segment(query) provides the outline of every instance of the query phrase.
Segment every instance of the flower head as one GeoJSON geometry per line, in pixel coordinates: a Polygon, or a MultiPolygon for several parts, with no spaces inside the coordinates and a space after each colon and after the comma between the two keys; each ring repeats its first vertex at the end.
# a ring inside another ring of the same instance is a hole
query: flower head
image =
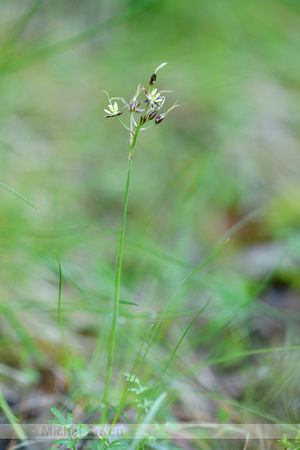
{"type": "MultiPolygon", "coordinates": [[[[176,103],[166,111],[161,111],[166,99],[165,94],[170,91],[154,89],[152,85],[156,82],[157,76],[157,72],[168,63],[164,62],[157,67],[149,79],[149,86],[147,89],[139,84],[135,94],[131,100],[127,101],[123,98],[119,97],[114,97],[110,98],[107,92],[105,91],[109,101],[108,108],[104,110],[106,114],[104,118],[117,117],[117,119],[130,134],[130,145],[133,151],[139,132],[153,127],[162,122],[171,110],[180,105],[176,103]],[[127,123],[126,123],[119,117],[125,108],[128,108],[130,117],[127,123]],[[117,102],[119,100],[124,104],[120,110],[117,102]],[[139,120],[135,119],[137,112],[139,115],[139,120]],[[145,94],[144,98],[140,98],[140,94],[145,94]]],[[[132,158],[132,151],[130,154],[132,158]]]]}
{"type": "Polygon", "coordinates": [[[148,92],[144,87],[143,90],[147,98],[146,101],[150,103],[150,107],[152,110],[156,106],[160,108],[164,103],[165,101],[165,97],[161,95],[161,93],[156,90],[158,89],[152,89],[149,94],[148,92]]]}
{"type": "Polygon", "coordinates": [[[108,114],[104,116],[104,118],[115,117],[121,115],[123,112],[123,110],[126,106],[120,110],[116,101],[115,100],[113,105],[112,100],[119,99],[119,100],[123,100],[123,99],[118,97],[110,98],[107,92],[106,91],[102,91],[105,92],[107,94],[109,101],[108,109],[104,109],[104,111],[108,114]]]}

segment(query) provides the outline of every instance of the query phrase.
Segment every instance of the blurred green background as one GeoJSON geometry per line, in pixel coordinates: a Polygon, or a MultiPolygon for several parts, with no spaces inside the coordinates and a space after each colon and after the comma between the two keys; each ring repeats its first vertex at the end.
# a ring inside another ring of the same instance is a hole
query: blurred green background
{"type": "MultiPolygon", "coordinates": [[[[38,392],[57,394],[49,407],[66,391],[87,411],[92,407],[82,399],[89,399],[94,406],[102,397],[114,280],[114,257],[122,215],[129,147],[129,136],[115,119],[102,119],[108,100],[102,91],[131,100],[139,82],[147,87],[149,77],[162,61],[169,64],[158,72],[157,88],[169,91],[166,108],[178,101],[181,106],[170,113],[163,123],[140,136],[134,158],[126,235],[121,298],[140,306],[122,305],[115,378],[123,385],[122,373],[130,371],[147,326],[159,315],[176,286],[194,268],[231,238],[223,252],[199,273],[171,309],[145,369],[145,380],[151,379],[173,349],[194,315],[209,301],[208,309],[190,330],[172,366],[172,379],[183,385],[173,395],[173,405],[164,416],[182,419],[257,421],[259,417],[296,423],[299,417],[298,350],[248,356],[259,349],[299,345],[300,236],[299,71],[299,1],[291,0],[214,1],[190,0],[179,2],[168,0],[37,0],[3,0],[0,4],[0,128],[1,182],[35,203],[39,212],[1,187],[0,229],[1,261],[1,359],[5,367],[0,379],[5,395],[13,406],[38,392]],[[63,363],[57,322],[58,270],[54,249],[60,257],[63,273],[62,304],[69,361],[63,363]],[[91,368],[90,383],[79,380],[91,368]],[[63,365],[68,366],[68,382],[61,374],[63,365]],[[214,360],[211,369],[196,366],[214,360]],[[183,373],[183,368],[190,368],[189,375],[183,373]],[[190,396],[198,398],[195,406],[190,396]]],[[[48,404],[31,415],[37,417],[48,413],[48,404]]],[[[117,405],[119,393],[116,388],[110,400],[117,405]]],[[[13,413],[27,415],[14,406],[13,413]]]]}

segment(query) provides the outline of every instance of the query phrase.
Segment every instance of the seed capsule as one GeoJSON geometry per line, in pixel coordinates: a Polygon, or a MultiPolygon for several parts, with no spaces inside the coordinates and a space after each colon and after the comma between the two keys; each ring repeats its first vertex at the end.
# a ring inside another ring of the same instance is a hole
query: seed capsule
{"type": "Polygon", "coordinates": [[[155,83],[156,79],[156,73],[153,73],[149,80],[149,84],[152,85],[155,83]]]}
{"type": "Polygon", "coordinates": [[[160,114],[156,117],[155,122],[155,124],[159,124],[164,118],[165,116],[164,114],[160,114]]]}
{"type": "Polygon", "coordinates": [[[142,125],[146,122],[147,118],[147,116],[140,116],[140,124],[142,125]]]}
{"type": "Polygon", "coordinates": [[[151,112],[148,117],[149,121],[150,120],[154,119],[158,112],[158,110],[151,112]]]}

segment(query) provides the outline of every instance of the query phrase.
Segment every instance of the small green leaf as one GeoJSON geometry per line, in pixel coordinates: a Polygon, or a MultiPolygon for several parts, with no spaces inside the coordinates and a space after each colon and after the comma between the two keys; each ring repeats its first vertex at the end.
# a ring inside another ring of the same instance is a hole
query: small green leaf
{"type": "Polygon", "coordinates": [[[61,423],[57,421],[51,420],[50,420],[47,422],[51,424],[60,425],[61,427],[61,423]]]}
{"type": "Polygon", "coordinates": [[[128,301],[120,300],[120,304],[128,305],[133,306],[140,307],[140,305],[136,303],[128,301]]]}
{"type": "Polygon", "coordinates": [[[88,426],[84,424],[78,424],[80,423],[76,424],[76,430],[77,434],[75,439],[75,443],[77,443],[77,442],[88,434],[90,430],[89,426],[88,426]]]}
{"type": "Polygon", "coordinates": [[[73,417],[71,413],[68,412],[67,415],[67,423],[68,425],[72,425],[73,421],[73,417]]]}
{"type": "Polygon", "coordinates": [[[67,422],[65,418],[61,413],[59,410],[54,407],[53,408],[52,406],[51,411],[53,414],[59,421],[61,425],[66,425],[67,423],[67,422]]]}
{"type": "Polygon", "coordinates": [[[126,449],[127,447],[126,445],[122,444],[120,440],[115,440],[117,441],[113,441],[105,448],[119,448],[126,449]]]}
{"type": "Polygon", "coordinates": [[[59,439],[57,440],[56,440],[52,443],[57,444],[70,444],[70,440],[68,439],[59,439]]]}

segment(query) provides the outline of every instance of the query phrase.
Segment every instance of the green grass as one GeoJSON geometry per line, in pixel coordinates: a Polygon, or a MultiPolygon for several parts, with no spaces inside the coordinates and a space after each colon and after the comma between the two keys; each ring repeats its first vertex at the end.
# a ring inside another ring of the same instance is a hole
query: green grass
{"type": "MultiPolygon", "coordinates": [[[[138,440],[122,441],[127,448],[153,448],[152,423],[156,422],[162,438],[165,423],[225,423],[226,427],[246,423],[299,424],[299,259],[299,63],[299,4],[293,0],[209,2],[136,1],[48,1],[17,2],[0,2],[0,153],[1,157],[0,198],[1,303],[0,370],[3,422],[10,423],[15,415],[18,438],[25,439],[21,426],[25,423],[47,423],[52,417],[50,407],[73,415],[75,423],[129,423],[138,440]],[[124,215],[127,164],[130,147],[128,132],[114,119],[102,119],[108,101],[102,90],[130,100],[139,81],[147,88],[153,69],[166,60],[169,64],[157,73],[159,89],[170,89],[164,111],[177,101],[181,104],[158,126],[138,135],[124,215]],[[119,254],[119,279],[115,269],[116,247],[119,254]],[[34,409],[29,402],[40,394],[34,409]],[[230,241],[219,254],[228,237],[230,241]]],[[[209,439],[199,428],[187,437],[192,448],[226,449],[241,448],[272,448],[274,442],[209,439]]],[[[168,430],[169,436],[156,440],[156,448],[182,448],[183,430],[168,430]]]]}

